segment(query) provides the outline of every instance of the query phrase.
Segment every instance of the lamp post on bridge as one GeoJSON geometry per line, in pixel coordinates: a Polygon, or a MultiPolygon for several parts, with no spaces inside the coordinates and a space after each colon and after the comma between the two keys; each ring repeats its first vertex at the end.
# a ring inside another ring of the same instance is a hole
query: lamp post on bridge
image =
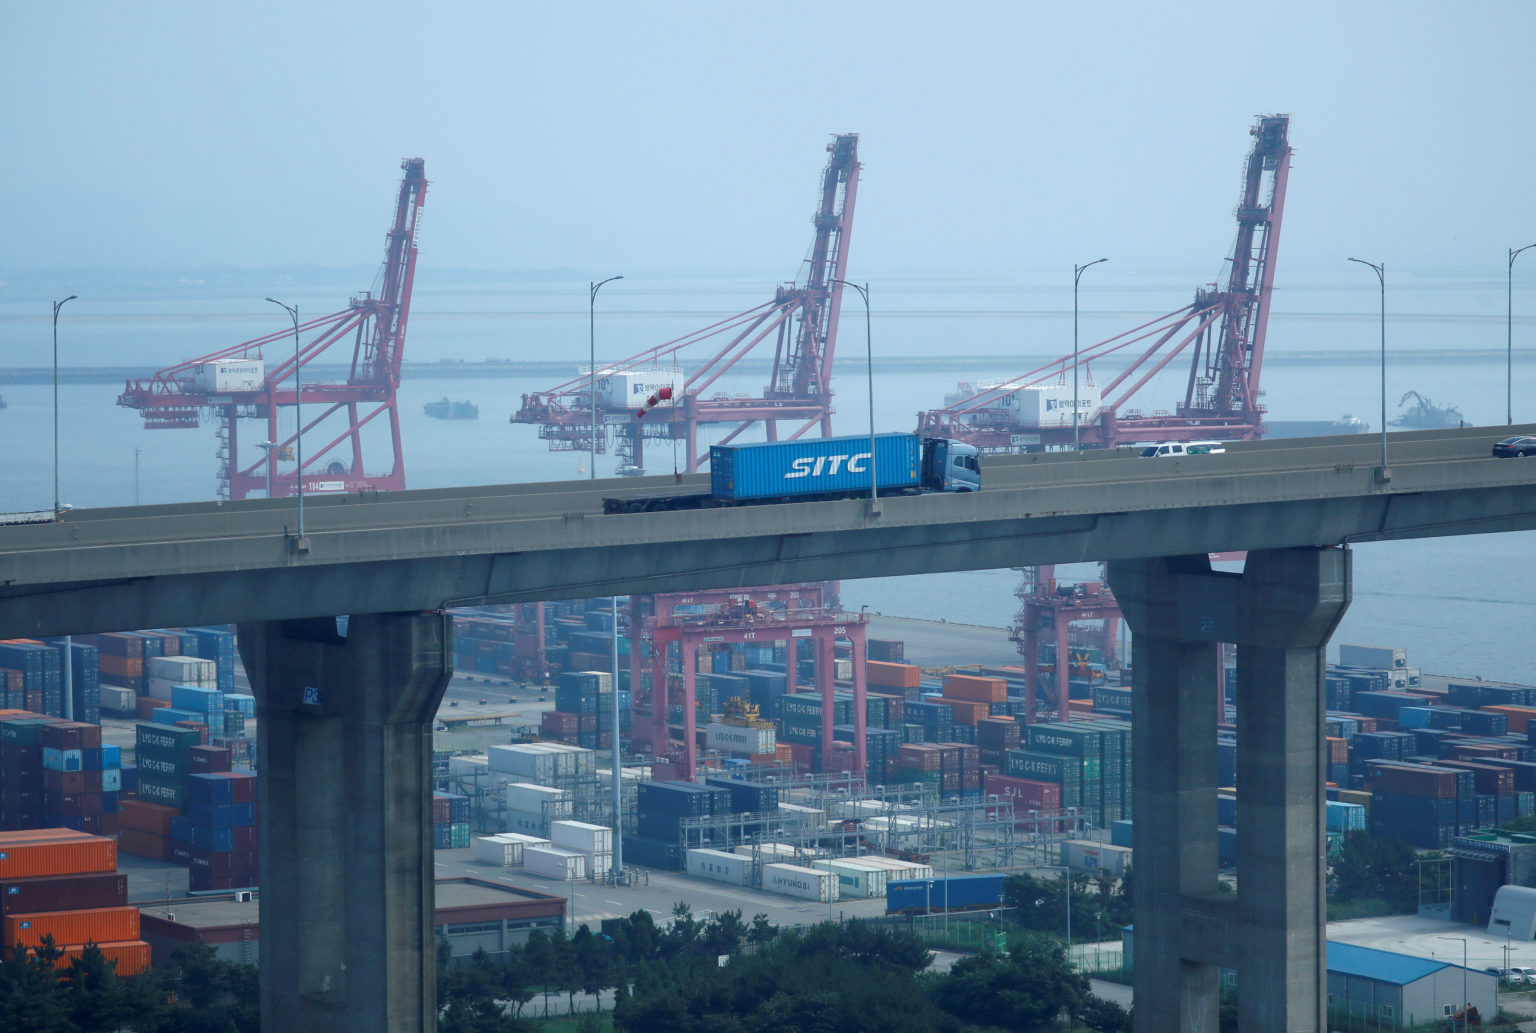
{"type": "MultiPolygon", "coordinates": [[[[52,333],[53,347],[54,487],[54,520],[58,522],[61,512],[59,470],[59,406],[58,339],[57,328],[60,309],[69,301],[77,299],[77,295],[72,295],[53,303],[52,333]]],[[[65,635],[62,659],[64,719],[70,720],[74,719],[72,675],[72,636],[65,635]]]]}
{"type": "MultiPolygon", "coordinates": [[[[301,385],[299,318],[297,306],[291,306],[268,296],[265,300],[281,307],[291,315],[294,331],[294,379],[296,422],[295,446],[296,454],[297,538],[301,543],[305,537],[304,526],[301,385]]],[[[269,477],[270,475],[270,454],[269,456],[269,477]]]]}
{"type": "Polygon", "coordinates": [[[1378,264],[1352,257],[1347,260],[1368,266],[1377,274],[1380,285],[1381,306],[1380,327],[1381,401],[1381,462],[1378,480],[1386,480],[1388,476],[1387,451],[1386,384],[1385,315],[1385,292],[1384,263],[1378,264]]]}
{"type": "Polygon", "coordinates": [[[872,337],[869,290],[868,284],[861,285],[844,280],[833,278],[832,283],[850,287],[859,293],[866,309],[866,340],[867,382],[869,403],[870,451],[870,499],[872,508],[878,503],[875,440],[875,423],[872,378],[872,337]]]}
{"type": "MultiPolygon", "coordinates": [[[[599,282],[589,282],[589,394],[591,407],[590,460],[589,479],[595,480],[596,437],[598,432],[596,395],[597,383],[595,364],[595,299],[598,292],[606,283],[625,278],[621,275],[617,275],[599,282]]],[[[616,683],[613,689],[617,690],[616,683]]]]}
{"type": "Polygon", "coordinates": [[[1107,261],[1107,258],[1101,258],[1080,266],[1074,263],[1073,312],[1073,385],[1074,389],[1073,402],[1074,451],[1080,451],[1079,410],[1078,388],[1079,380],[1078,355],[1078,287],[1081,276],[1088,268],[1107,261]]]}
{"type": "Polygon", "coordinates": [[[1509,249],[1507,271],[1507,424],[1512,424],[1512,271],[1515,258],[1524,251],[1536,247],[1536,243],[1517,249],[1509,249]]]}

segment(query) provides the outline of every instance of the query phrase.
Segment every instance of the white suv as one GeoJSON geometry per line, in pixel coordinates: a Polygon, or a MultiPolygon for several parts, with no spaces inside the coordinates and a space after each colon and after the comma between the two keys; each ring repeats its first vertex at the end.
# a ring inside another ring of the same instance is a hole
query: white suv
{"type": "Polygon", "coordinates": [[[1140,452],[1140,457],[1179,457],[1188,455],[1217,454],[1225,453],[1224,443],[1217,441],[1194,441],[1185,443],[1173,442],[1147,446],[1140,452]]]}

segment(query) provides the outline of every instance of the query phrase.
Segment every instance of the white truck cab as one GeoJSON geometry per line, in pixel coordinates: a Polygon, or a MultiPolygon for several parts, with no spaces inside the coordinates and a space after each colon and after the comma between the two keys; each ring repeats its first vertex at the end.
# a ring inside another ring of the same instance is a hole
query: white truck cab
{"type": "Polygon", "coordinates": [[[1180,457],[1188,455],[1217,454],[1225,453],[1224,443],[1219,441],[1193,441],[1191,442],[1172,442],[1146,446],[1140,453],[1140,457],[1180,457]]]}

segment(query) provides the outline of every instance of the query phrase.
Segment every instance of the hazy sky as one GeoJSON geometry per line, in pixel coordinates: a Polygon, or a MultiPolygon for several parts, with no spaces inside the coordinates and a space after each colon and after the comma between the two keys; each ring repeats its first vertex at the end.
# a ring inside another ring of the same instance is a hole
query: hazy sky
{"type": "Polygon", "coordinates": [[[8,157],[0,268],[373,266],[405,156],[423,156],[429,180],[422,258],[436,268],[626,270],[630,275],[732,271],[793,276],[811,236],[809,221],[830,133],[859,131],[864,169],[851,252],[853,277],[1053,269],[1111,254],[1122,272],[1221,268],[1254,115],[1288,111],[1295,154],[1283,240],[1285,269],[1336,273],[1345,254],[1386,260],[1393,269],[1503,277],[1504,249],[1536,240],[1531,59],[1536,7],[1529,3],[1094,3],[638,3],[151,2],[8,5],[0,46],[0,133],[8,157]]]}

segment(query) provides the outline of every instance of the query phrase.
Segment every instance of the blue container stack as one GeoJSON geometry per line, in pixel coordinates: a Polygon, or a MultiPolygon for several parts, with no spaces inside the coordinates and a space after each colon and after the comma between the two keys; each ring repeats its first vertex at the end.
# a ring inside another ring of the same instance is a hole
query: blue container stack
{"type": "Polygon", "coordinates": [[[433,841],[434,849],[466,848],[470,846],[470,798],[457,794],[433,793],[433,841]]]}
{"type": "Polygon", "coordinates": [[[189,719],[208,725],[209,738],[225,738],[225,694],[219,690],[194,686],[172,686],[172,708],[163,708],[190,712],[196,716],[189,719]]]}
{"type": "Polygon", "coordinates": [[[0,642],[0,671],[20,672],[22,687],[20,697],[10,686],[15,679],[5,679],[6,685],[7,709],[23,709],[34,713],[57,717],[63,715],[62,674],[61,658],[58,651],[46,645],[30,642],[0,642]]]}
{"type": "MultiPolygon", "coordinates": [[[[186,845],[191,890],[195,892],[228,890],[256,886],[258,841],[254,774],[224,771],[195,772],[188,777],[188,809],[185,815],[171,819],[171,840],[186,845]]],[[[202,752],[212,757],[222,752],[222,758],[205,763],[228,766],[228,752],[210,748],[202,752]]]]}

